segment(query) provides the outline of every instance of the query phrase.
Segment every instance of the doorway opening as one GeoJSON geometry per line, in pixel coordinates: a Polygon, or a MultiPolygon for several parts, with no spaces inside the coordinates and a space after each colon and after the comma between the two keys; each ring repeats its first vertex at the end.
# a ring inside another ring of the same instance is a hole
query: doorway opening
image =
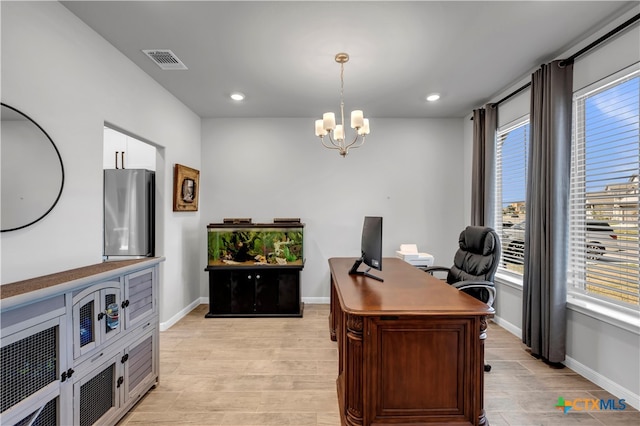
{"type": "Polygon", "coordinates": [[[156,256],[163,222],[161,203],[164,184],[164,174],[157,171],[163,170],[163,156],[160,151],[164,150],[149,142],[125,132],[113,126],[105,124],[103,143],[104,206],[103,229],[103,260],[118,260],[156,256]]]}

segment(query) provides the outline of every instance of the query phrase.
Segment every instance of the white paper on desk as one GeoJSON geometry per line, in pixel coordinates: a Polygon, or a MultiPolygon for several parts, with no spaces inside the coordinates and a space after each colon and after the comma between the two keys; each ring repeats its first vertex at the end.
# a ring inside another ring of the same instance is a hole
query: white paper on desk
{"type": "Polygon", "coordinates": [[[418,252],[417,245],[415,244],[401,244],[400,247],[400,252],[402,253],[413,254],[417,254],[418,252]]]}

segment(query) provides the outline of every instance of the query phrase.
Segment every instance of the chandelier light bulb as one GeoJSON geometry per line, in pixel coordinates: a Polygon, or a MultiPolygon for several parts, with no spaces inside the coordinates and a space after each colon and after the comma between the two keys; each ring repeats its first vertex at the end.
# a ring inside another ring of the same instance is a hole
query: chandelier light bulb
{"type": "Polygon", "coordinates": [[[362,110],[353,110],[351,114],[351,128],[359,128],[363,127],[363,122],[364,118],[362,110]]]}
{"type": "Polygon", "coordinates": [[[331,130],[335,129],[336,125],[335,116],[335,114],[331,112],[328,112],[323,114],[323,119],[324,129],[328,131],[331,130]]]}
{"type": "Polygon", "coordinates": [[[367,118],[363,119],[363,124],[362,131],[364,135],[368,135],[370,132],[369,123],[369,119],[365,119],[367,118]]]}
{"type": "Polygon", "coordinates": [[[315,123],[315,129],[316,136],[325,136],[327,133],[327,129],[326,131],[323,125],[323,120],[316,120],[315,123]]]}

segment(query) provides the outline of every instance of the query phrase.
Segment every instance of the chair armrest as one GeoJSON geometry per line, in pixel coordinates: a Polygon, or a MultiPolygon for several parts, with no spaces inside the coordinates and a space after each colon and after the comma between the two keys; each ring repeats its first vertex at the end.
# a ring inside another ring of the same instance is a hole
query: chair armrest
{"type": "Polygon", "coordinates": [[[495,299],[496,293],[495,286],[493,282],[487,281],[470,281],[461,281],[451,284],[454,287],[461,291],[467,289],[475,288],[484,289],[488,292],[489,296],[489,300],[485,303],[491,308],[495,299]]]}
{"type": "Polygon", "coordinates": [[[450,270],[450,268],[449,267],[437,266],[431,266],[429,267],[424,267],[419,269],[421,269],[425,272],[429,273],[433,276],[433,272],[447,272],[447,274],[450,270]]]}

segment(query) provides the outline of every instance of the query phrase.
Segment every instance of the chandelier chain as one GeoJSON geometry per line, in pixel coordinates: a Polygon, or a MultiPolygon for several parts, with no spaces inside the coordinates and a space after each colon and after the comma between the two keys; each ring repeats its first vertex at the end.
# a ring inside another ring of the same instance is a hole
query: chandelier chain
{"type": "Polygon", "coordinates": [[[345,136],[346,134],[346,129],[344,125],[344,72],[344,62],[341,62],[341,71],[340,75],[341,83],[340,97],[341,103],[340,102],[341,116],[341,123],[343,126],[344,131],[345,129],[345,136]]]}

